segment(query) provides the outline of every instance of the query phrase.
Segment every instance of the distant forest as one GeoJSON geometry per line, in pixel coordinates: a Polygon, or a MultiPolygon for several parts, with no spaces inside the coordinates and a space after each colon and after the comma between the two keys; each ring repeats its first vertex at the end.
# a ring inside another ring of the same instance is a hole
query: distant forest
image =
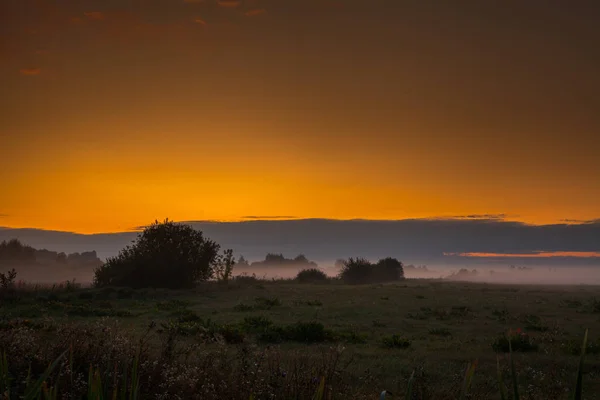
{"type": "Polygon", "coordinates": [[[250,263],[242,256],[241,256],[234,267],[240,268],[257,267],[275,267],[282,268],[280,267],[307,268],[316,268],[319,266],[315,262],[308,260],[305,256],[301,254],[292,259],[286,258],[281,254],[268,253],[263,261],[258,261],[250,263]]]}
{"type": "Polygon", "coordinates": [[[36,249],[22,243],[18,239],[13,239],[8,241],[2,241],[0,244],[0,270],[7,267],[17,267],[21,266],[25,267],[34,266],[70,266],[96,268],[104,263],[98,257],[96,251],[92,251],[80,253],[73,253],[69,254],[41,249],[36,249]]]}

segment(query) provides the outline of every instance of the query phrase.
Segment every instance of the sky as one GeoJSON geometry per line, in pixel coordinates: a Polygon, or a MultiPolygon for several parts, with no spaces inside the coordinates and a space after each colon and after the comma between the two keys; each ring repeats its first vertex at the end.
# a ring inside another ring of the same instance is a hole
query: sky
{"type": "Polygon", "coordinates": [[[335,0],[0,0],[0,227],[28,227],[85,233],[125,231],[158,219],[235,221],[254,218],[403,219],[493,214],[530,224],[575,223],[600,218],[600,74],[600,4],[596,1],[531,0],[527,1],[335,0]]]}

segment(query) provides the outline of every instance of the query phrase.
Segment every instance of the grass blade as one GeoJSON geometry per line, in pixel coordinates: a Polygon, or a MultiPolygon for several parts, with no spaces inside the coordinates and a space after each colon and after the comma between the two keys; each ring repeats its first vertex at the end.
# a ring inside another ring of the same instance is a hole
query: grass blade
{"type": "Polygon", "coordinates": [[[507,395],[506,388],[503,381],[502,376],[502,372],[500,368],[499,358],[497,355],[497,373],[499,388],[500,392],[501,400],[507,400],[507,395]]]}
{"type": "Polygon", "coordinates": [[[8,362],[7,359],[6,352],[3,352],[0,361],[0,397],[10,399],[10,392],[11,380],[9,374],[8,362]]]}
{"type": "Polygon", "coordinates": [[[413,370],[407,384],[407,389],[405,397],[406,400],[412,399],[412,394],[413,386],[415,371],[413,370]]]}
{"type": "Polygon", "coordinates": [[[323,400],[324,396],[325,382],[325,377],[322,377],[322,378],[316,392],[315,393],[313,397],[313,400],[323,400]]]}
{"type": "Polygon", "coordinates": [[[66,354],[68,350],[66,350],[51,364],[48,367],[36,382],[32,385],[28,385],[25,391],[24,400],[34,400],[38,398],[41,391],[44,383],[48,378],[59,363],[66,354]]]}
{"type": "Polygon", "coordinates": [[[512,350],[511,339],[509,336],[509,354],[511,373],[511,377],[513,389],[513,398],[514,400],[518,400],[520,399],[518,387],[518,381],[514,363],[514,360],[512,350]]]}
{"type": "Polygon", "coordinates": [[[465,376],[462,389],[461,391],[460,400],[464,400],[465,399],[469,389],[471,385],[472,380],[477,364],[477,360],[468,365],[465,374],[465,376]]]}
{"type": "Polygon", "coordinates": [[[586,329],[584,336],[578,370],[576,384],[573,399],[576,400],[582,400],[582,387],[583,371],[584,359],[586,351],[587,346],[588,334],[588,329],[586,329]]]}
{"type": "MultiPolygon", "coordinates": [[[[131,388],[130,397],[129,395],[130,400],[136,400],[138,399],[139,391],[139,378],[138,369],[140,353],[138,352],[135,357],[132,368],[131,377],[131,388]]],[[[140,351],[141,353],[141,348],[140,351]]]]}

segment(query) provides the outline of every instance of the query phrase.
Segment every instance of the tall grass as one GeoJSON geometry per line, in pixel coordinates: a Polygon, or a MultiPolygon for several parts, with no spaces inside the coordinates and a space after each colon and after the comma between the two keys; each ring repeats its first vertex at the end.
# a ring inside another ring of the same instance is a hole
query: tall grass
{"type": "MultiPolygon", "coordinates": [[[[57,367],[62,364],[69,352],[67,366],[71,372],[73,368],[73,351],[72,347],[58,356],[43,372],[37,379],[33,380],[30,367],[21,393],[13,393],[13,389],[18,388],[10,374],[10,363],[7,354],[3,351],[0,357],[0,400],[16,398],[27,400],[58,400],[60,390],[56,372],[57,367]]],[[[87,400],[139,400],[141,390],[139,371],[140,360],[138,351],[130,366],[123,368],[120,374],[114,376],[114,382],[110,385],[105,381],[101,370],[90,365],[87,381],[87,400]]],[[[583,376],[584,362],[588,338],[587,328],[583,338],[575,384],[572,397],[573,400],[581,400],[583,393],[583,376]]],[[[463,400],[468,398],[471,385],[477,365],[477,360],[468,365],[465,371],[462,385],[458,400],[463,400]]],[[[519,385],[512,349],[509,342],[510,385],[512,389],[512,400],[520,400],[519,385]]],[[[331,397],[331,392],[326,388],[331,375],[325,374],[318,380],[318,384],[312,396],[312,400],[323,400],[331,397]]],[[[498,391],[502,400],[509,399],[500,366],[500,360],[497,355],[497,369],[498,391]]],[[[407,383],[404,399],[408,400],[413,399],[413,386],[415,378],[414,370],[407,383]]],[[[382,400],[392,396],[391,392],[385,390],[379,395],[382,400]]],[[[248,397],[251,400],[256,399],[258,394],[251,392],[248,397]]],[[[117,364],[114,369],[119,369],[117,364]]]]}

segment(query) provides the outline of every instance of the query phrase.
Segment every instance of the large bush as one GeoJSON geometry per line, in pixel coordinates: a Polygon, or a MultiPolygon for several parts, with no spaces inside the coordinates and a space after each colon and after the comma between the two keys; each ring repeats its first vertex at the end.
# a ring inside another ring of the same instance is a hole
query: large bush
{"type": "Polygon", "coordinates": [[[378,261],[378,262],[374,267],[373,274],[374,272],[374,280],[380,282],[384,282],[398,280],[404,278],[403,264],[395,258],[388,257],[378,261]]]}
{"type": "Polygon", "coordinates": [[[339,276],[343,282],[350,284],[363,284],[370,283],[371,281],[373,266],[373,264],[367,260],[362,258],[350,258],[343,263],[342,269],[339,276]]]}
{"type": "Polygon", "coordinates": [[[402,263],[395,259],[390,257],[379,260],[378,263],[374,264],[367,260],[362,258],[351,258],[344,262],[342,269],[340,273],[340,277],[345,283],[352,284],[362,284],[388,282],[404,279],[403,267],[402,263]]]}
{"type": "Polygon", "coordinates": [[[132,245],[126,247],[115,257],[108,259],[105,264],[95,270],[94,282],[96,286],[126,286],[135,288],[148,287],[179,288],[190,287],[199,281],[204,281],[213,277],[215,269],[220,261],[219,253],[220,245],[204,237],[202,232],[188,225],[175,223],[166,219],[162,224],[157,221],[143,230],[132,245]]]}

